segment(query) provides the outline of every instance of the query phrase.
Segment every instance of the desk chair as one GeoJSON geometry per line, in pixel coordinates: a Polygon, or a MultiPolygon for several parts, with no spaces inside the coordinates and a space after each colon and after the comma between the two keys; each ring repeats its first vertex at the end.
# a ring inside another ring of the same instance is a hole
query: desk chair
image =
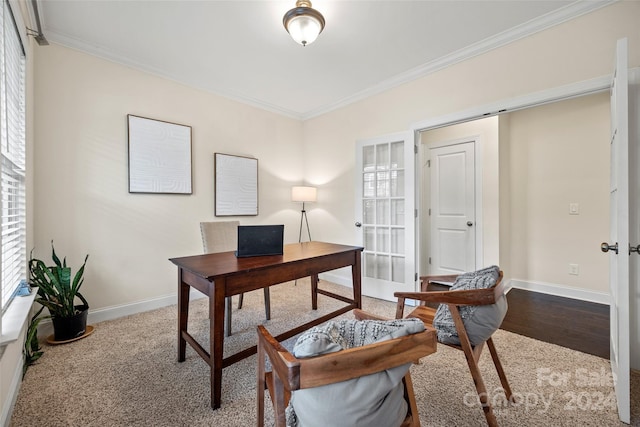
{"type": "MultiPolygon", "coordinates": [[[[275,427],[286,427],[285,411],[294,392],[312,389],[318,387],[329,386],[317,391],[323,396],[332,396],[352,400],[348,403],[351,411],[352,401],[359,402],[361,397],[369,393],[373,388],[360,383],[336,384],[341,382],[372,375],[383,375],[369,380],[375,382],[382,382],[391,369],[407,369],[402,380],[406,405],[406,415],[402,412],[405,406],[399,389],[393,388],[399,394],[388,394],[382,405],[386,404],[384,415],[397,420],[404,416],[401,427],[419,427],[420,423],[410,373],[406,365],[435,352],[437,345],[433,329],[428,328],[417,333],[335,352],[302,358],[297,358],[280,344],[267,330],[264,326],[258,325],[258,340],[257,427],[264,427],[264,391],[267,387],[274,409],[275,427]],[[269,359],[272,369],[271,373],[265,371],[265,357],[269,359]],[[393,404],[399,400],[401,408],[393,404]]],[[[334,405],[326,403],[322,398],[316,399],[308,397],[303,401],[318,407],[312,408],[305,407],[306,412],[316,410],[320,412],[336,410],[334,405]]],[[[357,318],[367,318],[366,313],[354,309],[357,318]]],[[[356,409],[357,414],[362,414],[358,411],[373,411],[371,407],[356,409]]],[[[355,421],[344,420],[344,425],[353,425],[355,421]]],[[[359,425],[363,425],[363,417],[358,415],[359,425]]],[[[395,371],[395,375],[402,375],[405,370],[395,371]]],[[[349,417],[350,414],[338,413],[334,415],[349,417]]]]}
{"type": "Polygon", "coordinates": [[[397,305],[396,318],[402,318],[404,314],[405,298],[419,300],[420,304],[406,318],[420,318],[427,326],[434,326],[438,332],[438,341],[446,345],[464,352],[488,425],[492,427],[497,426],[497,421],[491,407],[485,384],[478,366],[478,361],[486,342],[507,399],[514,403],[513,395],[491,336],[500,326],[507,310],[503,273],[494,266],[480,271],[458,275],[421,276],[421,292],[399,292],[394,294],[398,298],[397,305]],[[454,282],[448,291],[429,291],[431,285],[442,286],[438,284],[454,282]],[[489,286],[484,288],[475,288],[468,283],[484,279],[489,286]],[[429,307],[428,303],[439,303],[438,308],[429,307]],[[445,324],[452,321],[450,325],[445,324]]]}
{"type": "MultiPolygon", "coordinates": [[[[239,221],[218,221],[214,222],[201,222],[200,226],[203,244],[204,253],[212,253],[234,251],[237,249],[237,229],[239,225],[239,221]]],[[[225,336],[231,336],[232,306],[232,297],[230,296],[225,298],[225,336]]],[[[266,319],[270,321],[270,298],[269,287],[264,288],[265,308],[266,319]]],[[[238,309],[242,309],[243,293],[239,297],[238,309]]]]}

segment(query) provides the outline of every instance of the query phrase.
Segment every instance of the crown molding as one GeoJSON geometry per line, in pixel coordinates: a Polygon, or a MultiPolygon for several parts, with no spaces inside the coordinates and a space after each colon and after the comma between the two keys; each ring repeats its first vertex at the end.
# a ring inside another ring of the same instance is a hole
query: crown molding
{"type": "Polygon", "coordinates": [[[94,56],[107,61],[122,65],[169,80],[184,86],[199,90],[277,114],[298,120],[303,120],[302,114],[267,103],[254,98],[227,91],[213,90],[209,88],[185,82],[177,77],[162,70],[120,55],[115,54],[99,47],[85,42],[76,38],[70,37],[50,30],[46,30],[46,37],[48,41],[74,50],[94,56]]]}
{"type": "Polygon", "coordinates": [[[307,120],[346,106],[356,102],[381,93],[401,85],[421,78],[463,61],[485,53],[513,42],[594,11],[617,2],[620,0],[604,0],[588,1],[580,0],[553,12],[525,23],[454,52],[395,76],[369,88],[331,104],[302,114],[302,119],[307,120]]]}
{"type": "Polygon", "coordinates": [[[469,59],[523,38],[542,31],[617,2],[621,0],[579,0],[562,8],[464,48],[390,78],[380,83],[330,104],[304,112],[300,112],[287,109],[250,97],[229,91],[219,90],[186,83],[177,77],[157,68],[153,67],[123,56],[114,54],[95,45],[46,29],[46,36],[48,41],[101,58],[108,61],[120,64],[193,88],[251,106],[300,121],[311,119],[389,90],[401,85],[421,78],[463,61],[469,59]]]}

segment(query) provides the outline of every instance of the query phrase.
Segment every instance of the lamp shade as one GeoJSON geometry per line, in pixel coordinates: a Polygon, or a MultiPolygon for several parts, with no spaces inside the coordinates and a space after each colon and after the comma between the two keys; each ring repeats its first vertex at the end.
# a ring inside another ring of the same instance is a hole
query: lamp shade
{"type": "Polygon", "coordinates": [[[307,0],[297,0],[296,7],[288,11],[283,18],[283,24],[286,30],[296,42],[304,46],[313,42],[323,30],[325,25],[325,20],[321,13],[311,7],[311,2],[307,0]]]}
{"type": "Polygon", "coordinates": [[[317,199],[317,187],[301,186],[293,186],[291,192],[291,197],[292,201],[297,202],[315,202],[317,199]]]}

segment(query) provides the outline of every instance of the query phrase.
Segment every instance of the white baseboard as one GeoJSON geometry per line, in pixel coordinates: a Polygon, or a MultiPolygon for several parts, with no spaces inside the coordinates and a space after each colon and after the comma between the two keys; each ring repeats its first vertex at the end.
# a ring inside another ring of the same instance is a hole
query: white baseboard
{"type": "Polygon", "coordinates": [[[177,304],[177,294],[170,294],[172,295],[167,295],[133,303],[101,308],[96,310],[89,310],[88,323],[95,323],[118,318],[155,309],[177,304]]]}
{"type": "Polygon", "coordinates": [[[334,272],[328,272],[319,274],[319,279],[324,280],[340,285],[352,288],[352,279],[350,269],[348,276],[341,275],[334,272]]]}
{"type": "MultiPolygon", "coordinates": [[[[95,310],[90,310],[88,317],[88,323],[92,323],[105,321],[152,310],[177,304],[177,293],[133,303],[107,307],[95,310]]],[[[190,294],[190,301],[206,297],[205,295],[192,288],[190,294]]]]}
{"type": "Polygon", "coordinates": [[[576,288],[564,285],[549,283],[529,281],[517,279],[510,279],[507,285],[507,289],[514,288],[532,291],[556,296],[609,305],[609,294],[607,293],[588,290],[576,288]]]}
{"type": "MultiPolygon", "coordinates": [[[[605,293],[575,288],[563,285],[514,279],[510,279],[506,289],[515,288],[575,299],[609,305],[609,295],[605,293]]],[[[177,294],[172,294],[133,303],[101,308],[96,310],[90,310],[88,317],[88,323],[95,323],[105,321],[177,304],[177,294]]],[[[319,274],[320,279],[348,287],[352,287],[351,275],[346,276],[332,272],[319,274]]],[[[43,321],[39,330],[39,336],[46,336],[52,333],[52,327],[50,321],[43,321]]],[[[190,299],[195,300],[205,296],[199,292],[192,289],[190,299]]]]}
{"type": "MultiPolygon", "coordinates": [[[[171,294],[160,297],[152,298],[147,300],[126,304],[101,308],[96,310],[90,309],[88,316],[87,323],[90,324],[119,318],[177,304],[177,294],[171,294]]],[[[38,334],[40,337],[52,335],[53,331],[51,320],[48,319],[41,322],[38,328],[38,334]]],[[[199,299],[205,295],[193,289],[190,296],[191,300],[199,299]]]]}
{"type": "MultiPolygon", "coordinates": [[[[609,293],[593,291],[557,284],[531,281],[516,279],[510,279],[507,284],[507,291],[512,288],[522,289],[562,297],[609,305],[609,293]]],[[[319,274],[320,278],[343,286],[352,287],[352,281],[350,273],[348,276],[337,274],[333,272],[319,274]]]]}

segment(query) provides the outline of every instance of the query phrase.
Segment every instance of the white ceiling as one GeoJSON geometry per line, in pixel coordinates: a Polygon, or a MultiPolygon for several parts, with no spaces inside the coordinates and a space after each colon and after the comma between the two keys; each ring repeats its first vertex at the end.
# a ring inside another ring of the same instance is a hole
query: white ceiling
{"type": "Polygon", "coordinates": [[[295,0],[280,1],[154,0],[37,0],[44,34],[48,40],[160,75],[191,86],[296,118],[305,119],[382,91],[606,5],[612,1],[509,0],[351,1],[315,0],[312,5],[326,17],[326,28],[313,44],[303,47],[293,41],[282,26],[282,15],[295,5],[295,0]]]}

